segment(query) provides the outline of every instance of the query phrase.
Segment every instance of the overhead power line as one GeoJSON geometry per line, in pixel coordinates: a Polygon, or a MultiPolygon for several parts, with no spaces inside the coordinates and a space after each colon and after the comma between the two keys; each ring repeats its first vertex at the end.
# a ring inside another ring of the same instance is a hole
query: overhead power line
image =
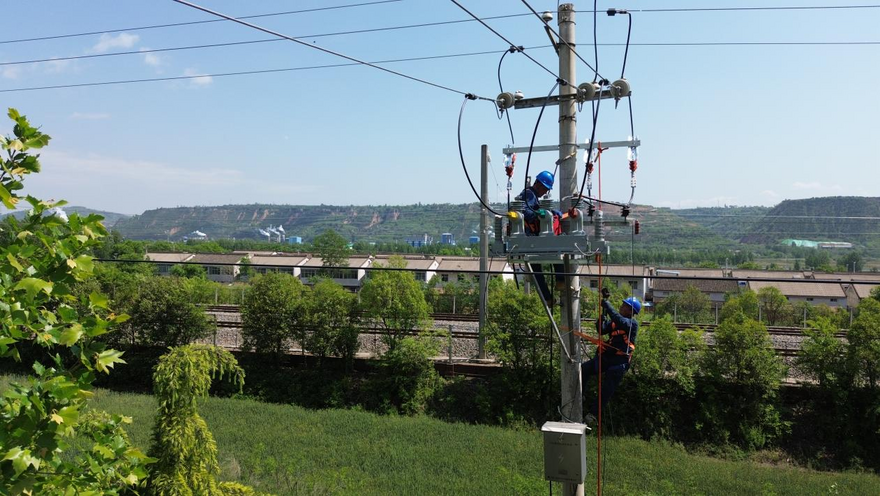
{"type": "MultiPolygon", "coordinates": [[[[179,76],[134,79],[77,83],[5,89],[0,89],[0,93],[12,92],[31,91],[71,88],[115,85],[195,79],[207,77],[226,77],[265,74],[325,69],[358,66],[363,64],[359,62],[342,63],[270,69],[242,71],[179,76]]],[[[500,54],[501,50],[485,51],[405,58],[374,61],[368,64],[381,64],[442,59],[495,54],[500,54]]]]}
{"type": "MultiPolygon", "coordinates": [[[[0,40],[0,44],[8,44],[61,39],[131,31],[145,30],[213,23],[219,22],[223,22],[227,19],[211,19],[206,20],[172,23],[113,29],[97,31],[52,35],[30,38],[7,40],[0,40]]],[[[288,15],[333,10],[400,2],[401,0],[378,0],[374,1],[334,6],[268,13],[244,16],[239,17],[239,19],[248,19],[288,15]]]]}
{"type": "Polygon", "coordinates": [[[493,98],[477,97],[469,93],[458,90],[436,83],[402,73],[368,62],[313,44],[307,43],[303,41],[275,31],[232,17],[183,0],[173,0],[175,2],[236,23],[246,26],[259,31],[288,40],[301,45],[363,65],[377,69],[384,72],[417,82],[450,92],[494,102],[493,98]]]}
{"type": "MultiPolygon", "coordinates": [[[[507,43],[510,49],[518,51],[528,58],[531,61],[553,76],[559,81],[562,81],[558,74],[545,66],[523,50],[519,49],[519,47],[486,23],[485,21],[474,14],[469,10],[455,0],[450,0],[458,7],[469,15],[475,20],[481,24],[498,37],[507,43]]],[[[565,84],[569,84],[567,81],[565,84]]]]}
{"type": "MultiPolygon", "coordinates": [[[[756,11],[815,10],[870,9],[880,8],[880,5],[845,5],[841,6],[819,6],[739,7],[693,8],[643,9],[626,9],[630,12],[648,13],[669,12],[756,11]]],[[[9,44],[70,38],[125,32],[166,28],[222,22],[222,19],[205,20],[108,29],[104,30],[62,34],[20,39],[0,40],[0,44],[9,44]]],[[[403,0],[380,0],[376,1],[335,6],[241,16],[238,19],[249,19],[297,14],[375,5],[398,2],[403,0]]],[[[474,22],[473,18],[458,20],[423,24],[428,26],[469,22],[474,22]]],[[[484,20],[526,16],[531,14],[516,14],[508,16],[499,16],[483,17],[484,20]]],[[[409,26],[403,26],[395,28],[381,28],[374,31],[380,31],[388,29],[403,29],[409,26]]],[[[362,30],[344,34],[351,34],[361,32],[371,32],[375,30],[362,30]]],[[[576,12],[593,13],[593,10],[582,10],[576,12]]],[[[411,27],[422,27],[417,24],[411,27]]],[[[601,14],[606,11],[596,11],[601,14]]]]}
{"type": "MultiPolygon", "coordinates": [[[[203,44],[152,49],[146,49],[107,53],[45,58],[8,62],[0,62],[0,66],[50,62],[119,56],[124,55],[139,55],[151,53],[234,46],[285,41],[279,37],[255,40],[245,40],[233,42],[203,44]]],[[[390,31],[440,26],[463,23],[475,22],[474,18],[453,20],[383,27],[294,36],[292,37],[301,39],[306,38],[310,39],[315,38],[329,37],[390,31]]],[[[532,15],[527,13],[494,16],[483,18],[487,20],[507,19],[532,15]]]]}

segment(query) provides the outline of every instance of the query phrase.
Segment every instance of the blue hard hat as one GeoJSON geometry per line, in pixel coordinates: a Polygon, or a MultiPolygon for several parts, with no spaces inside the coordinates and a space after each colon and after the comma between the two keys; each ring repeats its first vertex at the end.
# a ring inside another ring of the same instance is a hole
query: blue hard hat
{"type": "Polygon", "coordinates": [[[642,306],[638,299],[634,297],[629,297],[622,302],[628,305],[633,309],[634,314],[639,314],[642,306]]]}
{"type": "Polygon", "coordinates": [[[536,180],[546,187],[548,190],[553,188],[554,182],[554,175],[547,171],[542,171],[537,175],[536,180]]]}

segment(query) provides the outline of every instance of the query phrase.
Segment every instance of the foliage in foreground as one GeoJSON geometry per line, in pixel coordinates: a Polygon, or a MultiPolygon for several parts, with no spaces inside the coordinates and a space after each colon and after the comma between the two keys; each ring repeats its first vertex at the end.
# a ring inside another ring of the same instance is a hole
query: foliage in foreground
{"type": "Polygon", "coordinates": [[[22,351],[37,350],[38,361],[33,364],[34,375],[27,382],[12,384],[0,399],[0,494],[61,494],[88,493],[115,494],[141,486],[146,476],[145,465],[150,461],[129,442],[122,425],[131,421],[126,417],[85,410],[96,373],[109,373],[109,369],[122,361],[120,352],[107,348],[99,338],[128,317],[114,314],[108,308],[106,297],[96,292],[78,298],[73,294],[74,286],[92,275],[93,263],[88,253],[106,233],[98,215],[81,216],[52,210],[65,202],[46,202],[30,196],[20,196],[25,176],[40,171],[38,156],[27,152],[47,145],[50,138],[32,126],[13,108],[8,115],[15,123],[12,136],[0,139],[5,156],[0,163],[0,200],[7,209],[15,209],[22,198],[32,207],[20,223],[13,219],[4,225],[12,231],[0,248],[0,357],[20,360],[22,351]],[[69,449],[75,437],[85,446],[78,450],[69,449]]]}
{"type": "Polygon", "coordinates": [[[219,472],[216,443],[204,420],[199,414],[197,409],[199,400],[206,398],[213,378],[228,376],[239,388],[243,385],[244,373],[230,353],[217,347],[206,345],[188,345],[173,349],[161,358],[154,375],[155,396],[159,406],[154,429],[153,442],[150,452],[156,459],[149,483],[150,492],[158,496],[197,496],[247,495],[254,494],[253,490],[239,484],[230,482],[218,483],[216,477],[219,472]]]}

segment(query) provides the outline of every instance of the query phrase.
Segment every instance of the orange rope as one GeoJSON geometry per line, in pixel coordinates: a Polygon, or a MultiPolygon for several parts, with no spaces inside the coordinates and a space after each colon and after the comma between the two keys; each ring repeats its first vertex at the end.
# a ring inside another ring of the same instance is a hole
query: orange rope
{"type": "MultiPolygon", "coordinates": [[[[601,169],[601,155],[603,151],[600,140],[597,144],[597,151],[598,149],[597,158],[597,169],[598,191],[598,199],[599,201],[598,210],[603,210],[601,201],[602,199],[602,192],[601,169]]],[[[601,283],[601,277],[600,279],[600,285],[601,283]]]]}

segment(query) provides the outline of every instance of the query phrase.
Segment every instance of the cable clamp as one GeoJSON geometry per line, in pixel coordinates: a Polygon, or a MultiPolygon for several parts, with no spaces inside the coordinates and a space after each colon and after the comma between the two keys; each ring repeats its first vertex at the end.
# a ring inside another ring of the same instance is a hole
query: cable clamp
{"type": "Polygon", "coordinates": [[[524,50],[524,46],[517,46],[511,45],[508,50],[509,53],[523,52],[524,50]]]}
{"type": "Polygon", "coordinates": [[[465,98],[469,100],[475,100],[478,98],[475,94],[469,93],[465,93],[465,98]]]}
{"type": "Polygon", "coordinates": [[[556,81],[560,86],[568,86],[570,83],[567,81],[561,78],[557,78],[556,81]]]}

